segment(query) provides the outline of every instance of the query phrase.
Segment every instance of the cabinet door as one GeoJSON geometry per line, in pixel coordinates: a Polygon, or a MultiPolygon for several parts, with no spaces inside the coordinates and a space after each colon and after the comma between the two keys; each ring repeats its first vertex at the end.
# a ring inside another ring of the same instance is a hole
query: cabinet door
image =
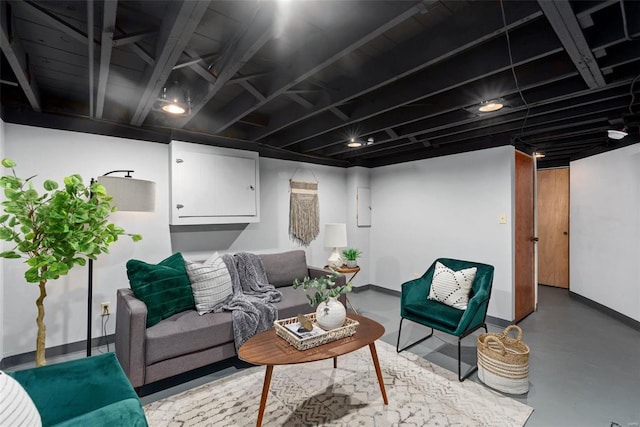
{"type": "Polygon", "coordinates": [[[172,224],[206,224],[244,222],[254,222],[258,219],[257,165],[257,158],[211,153],[198,146],[198,150],[175,150],[172,162],[172,224]]]}

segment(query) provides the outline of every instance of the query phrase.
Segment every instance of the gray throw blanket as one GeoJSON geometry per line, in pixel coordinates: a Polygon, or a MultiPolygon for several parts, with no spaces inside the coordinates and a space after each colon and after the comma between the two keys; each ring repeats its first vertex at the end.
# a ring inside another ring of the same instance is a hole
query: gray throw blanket
{"type": "Polygon", "coordinates": [[[226,265],[232,281],[233,295],[213,310],[218,311],[227,310],[232,312],[232,321],[234,333],[234,343],[237,351],[243,343],[256,334],[270,328],[277,319],[277,309],[272,303],[280,301],[282,297],[281,292],[277,291],[273,285],[269,284],[266,275],[261,259],[256,255],[248,253],[240,253],[233,255],[224,254],[222,258],[226,265]]]}

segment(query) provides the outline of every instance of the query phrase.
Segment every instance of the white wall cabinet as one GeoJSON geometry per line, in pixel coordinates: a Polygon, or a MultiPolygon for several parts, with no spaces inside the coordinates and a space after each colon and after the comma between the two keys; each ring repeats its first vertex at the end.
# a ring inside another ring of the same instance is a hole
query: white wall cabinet
{"type": "Polygon", "coordinates": [[[171,179],[171,225],[242,223],[259,222],[259,153],[176,141],[172,141],[170,149],[171,153],[170,167],[171,179]]]}

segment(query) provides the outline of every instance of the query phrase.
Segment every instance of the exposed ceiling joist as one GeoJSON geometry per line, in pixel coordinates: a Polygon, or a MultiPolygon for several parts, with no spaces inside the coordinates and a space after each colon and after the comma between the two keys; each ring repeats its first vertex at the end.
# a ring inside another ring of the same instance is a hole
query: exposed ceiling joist
{"type": "Polygon", "coordinates": [[[312,103],[304,98],[298,94],[293,92],[286,92],[285,95],[299,105],[306,109],[309,109],[313,107],[313,103],[312,103]]]}
{"type": "MultiPolygon", "coordinates": [[[[327,143],[325,135],[328,131],[340,133],[344,127],[370,119],[376,121],[374,117],[383,113],[389,113],[403,106],[418,102],[448,91],[466,86],[473,82],[480,82],[493,76],[497,78],[500,74],[510,73],[511,65],[509,59],[504,53],[504,46],[500,39],[484,44],[482,49],[469,52],[464,56],[459,56],[431,67],[422,74],[416,73],[389,87],[378,90],[375,98],[362,98],[351,115],[351,120],[347,123],[325,118],[313,121],[305,126],[281,132],[278,144],[285,147],[299,142],[305,151],[320,143],[327,143]],[[428,79],[429,73],[440,73],[447,76],[447,85],[428,79]],[[474,61],[479,61],[477,66],[472,69],[464,65],[474,61]]],[[[556,46],[557,42],[551,33],[546,40],[538,35],[538,43],[528,47],[527,51],[522,53],[522,59],[516,58],[515,66],[533,64],[542,58],[548,57],[560,52],[561,48],[556,46]]],[[[499,78],[504,82],[499,92],[493,94],[498,97],[511,92],[514,86],[513,79],[499,78]]],[[[557,63],[547,72],[558,73],[562,72],[562,63],[557,63]]],[[[392,127],[396,124],[387,122],[384,127],[392,127]]],[[[365,126],[361,126],[363,131],[370,132],[365,126]]],[[[538,78],[537,73],[532,73],[538,78]]]]}
{"type": "Polygon", "coordinates": [[[171,10],[166,14],[157,40],[158,52],[155,66],[148,71],[143,79],[146,83],[141,95],[139,104],[134,113],[130,125],[140,126],[144,121],[160,93],[162,88],[194,32],[210,2],[202,0],[171,1],[167,6],[171,10]]]}
{"type": "Polygon", "coordinates": [[[128,44],[127,47],[133,52],[137,55],[146,63],[151,67],[155,66],[156,62],[152,55],[147,52],[141,47],[137,44],[133,43],[135,44],[128,44]]]}
{"type": "MultiPolygon", "coordinates": [[[[389,53],[389,57],[385,64],[394,64],[386,67],[374,57],[360,68],[367,71],[357,77],[345,78],[340,82],[332,84],[333,89],[325,88],[329,95],[311,111],[306,112],[289,108],[274,114],[267,129],[255,132],[251,135],[252,139],[261,140],[285,127],[309,118],[326,110],[339,105],[351,99],[373,91],[381,87],[462,52],[496,37],[504,31],[503,23],[497,7],[493,15],[484,13],[487,5],[481,2],[469,4],[471,10],[452,23],[447,21],[436,26],[429,32],[434,36],[427,42],[423,33],[396,46],[389,53]],[[483,13],[484,21],[482,26],[474,26],[475,15],[483,13]],[[417,49],[415,47],[426,43],[429,48],[417,49]]],[[[509,10],[513,21],[508,24],[507,28],[512,29],[542,16],[542,12],[528,3],[516,3],[509,10]]]]}
{"type": "Polygon", "coordinates": [[[403,2],[398,2],[394,4],[399,10],[395,16],[388,17],[375,17],[369,20],[354,22],[351,28],[338,28],[322,36],[328,39],[321,43],[313,55],[299,55],[300,63],[294,70],[287,64],[279,64],[274,73],[276,78],[272,85],[273,89],[262,103],[255,103],[254,98],[240,97],[233,101],[218,119],[214,128],[216,133],[220,133],[244,116],[255,110],[267,102],[283,94],[297,84],[314,75],[324,68],[347,55],[371,40],[403,22],[420,12],[419,7],[403,2]],[[340,44],[336,41],[340,39],[340,44]]]}
{"type": "Polygon", "coordinates": [[[264,101],[265,98],[263,94],[250,82],[246,80],[244,80],[239,83],[244,89],[250,93],[259,101],[264,101]]]}
{"type": "Polygon", "coordinates": [[[584,36],[577,18],[573,11],[569,2],[564,1],[554,2],[546,0],[537,0],[540,6],[563,45],[567,53],[590,88],[596,88],[604,86],[606,82],[591,49],[584,36]]]}
{"type": "Polygon", "coordinates": [[[103,17],[100,50],[100,62],[98,74],[98,80],[96,98],[95,118],[101,119],[103,116],[107,85],[109,73],[113,43],[113,38],[115,30],[117,7],[118,3],[117,0],[105,0],[103,3],[103,17]]]}
{"type": "Polygon", "coordinates": [[[33,1],[22,1],[21,3],[30,14],[59,30],[78,41],[84,44],[87,44],[87,35],[50,12],[33,1]]]}
{"type": "Polygon", "coordinates": [[[113,36],[113,47],[120,47],[135,43],[151,37],[156,37],[158,33],[157,31],[147,31],[149,30],[128,34],[124,34],[117,36],[113,36]]]}
{"type": "MultiPolygon", "coordinates": [[[[229,46],[228,54],[223,55],[221,62],[214,65],[218,72],[216,82],[209,86],[203,96],[195,99],[192,105],[192,113],[185,117],[177,120],[177,127],[182,128],[219,92],[230,79],[234,77],[243,65],[251,58],[274,36],[275,28],[274,9],[265,10],[268,4],[262,3],[256,12],[252,20],[247,23],[235,37],[236,42],[233,46],[229,46]]],[[[249,96],[253,99],[256,94],[250,91],[249,96]]]]}
{"type": "Polygon", "coordinates": [[[343,112],[337,107],[332,107],[328,110],[340,119],[345,122],[349,120],[349,116],[343,112]]]}
{"type": "Polygon", "coordinates": [[[211,84],[214,84],[217,80],[215,76],[211,73],[209,69],[203,66],[203,62],[204,63],[209,60],[218,56],[217,54],[204,56],[199,56],[195,51],[191,49],[187,49],[184,53],[190,58],[188,61],[178,64],[173,67],[173,70],[180,69],[178,68],[188,67],[206,81],[211,84]]]}
{"type": "Polygon", "coordinates": [[[19,41],[12,38],[9,32],[9,21],[11,17],[9,10],[9,4],[5,2],[0,4],[1,20],[0,24],[1,28],[0,35],[0,47],[16,77],[17,80],[33,110],[39,112],[41,111],[41,104],[39,91],[30,71],[28,57],[19,41]]]}

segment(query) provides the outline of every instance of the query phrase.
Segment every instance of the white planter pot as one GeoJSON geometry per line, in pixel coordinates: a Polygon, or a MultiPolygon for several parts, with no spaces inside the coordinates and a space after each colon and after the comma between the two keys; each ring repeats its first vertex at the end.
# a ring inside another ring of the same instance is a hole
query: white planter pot
{"type": "Polygon", "coordinates": [[[348,268],[353,268],[357,267],[357,260],[348,260],[347,259],[346,264],[348,268]]]}
{"type": "Polygon", "coordinates": [[[346,319],[346,310],[343,304],[335,298],[330,298],[326,301],[319,304],[316,310],[316,321],[321,328],[325,330],[331,330],[343,326],[346,319]]]}

